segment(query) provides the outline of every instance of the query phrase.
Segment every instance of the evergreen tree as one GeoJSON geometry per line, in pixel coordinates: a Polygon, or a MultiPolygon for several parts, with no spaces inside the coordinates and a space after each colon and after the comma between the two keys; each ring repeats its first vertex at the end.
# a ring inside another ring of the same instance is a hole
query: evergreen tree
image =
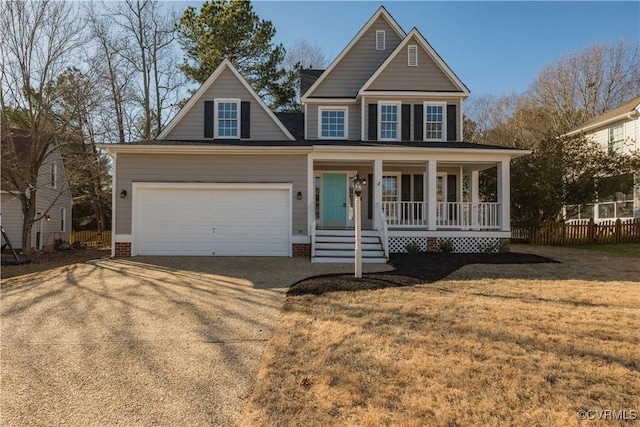
{"type": "Polygon", "coordinates": [[[186,8],[176,27],[178,38],[186,54],[185,62],[179,67],[187,77],[202,84],[225,58],[229,59],[253,88],[273,110],[290,103],[295,96],[295,74],[287,71],[281,66],[286,54],[283,45],[275,45],[272,41],[276,31],[271,22],[260,18],[254,11],[250,2],[237,0],[211,0],[204,3],[198,13],[194,7],[186,8]]]}

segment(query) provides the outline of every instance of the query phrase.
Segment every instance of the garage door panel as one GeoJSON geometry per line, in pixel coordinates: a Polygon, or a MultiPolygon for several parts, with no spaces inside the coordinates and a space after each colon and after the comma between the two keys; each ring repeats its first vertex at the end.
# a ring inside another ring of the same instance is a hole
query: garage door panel
{"type": "Polygon", "coordinates": [[[136,254],[147,255],[185,255],[288,256],[290,248],[289,193],[288,189],[236,189],[152,188],[138,188],[134,197],[135,224],[134,231],[134,249],[136,254]]]}

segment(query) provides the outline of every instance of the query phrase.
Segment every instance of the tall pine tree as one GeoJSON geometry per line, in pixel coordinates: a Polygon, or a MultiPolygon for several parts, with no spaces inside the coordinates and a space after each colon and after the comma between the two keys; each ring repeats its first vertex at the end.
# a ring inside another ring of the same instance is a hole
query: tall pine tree
{"type": "Polygon", "coordinates": [[[202,5],[199,14],[193,6],[186,9],[176,26],[179,40],[186,54],[185,62],[179,67],[187,77],[202,84],[225,58],[229,59],[253,88],[273,110],[290,104],[295,95],[294,76],[281,66],[286,52],[282,45],[275,45],[272,41],[276,31],[271,22],[260,18],[254,11],[250,2],[237,0],[209,0],[202,5]]]}

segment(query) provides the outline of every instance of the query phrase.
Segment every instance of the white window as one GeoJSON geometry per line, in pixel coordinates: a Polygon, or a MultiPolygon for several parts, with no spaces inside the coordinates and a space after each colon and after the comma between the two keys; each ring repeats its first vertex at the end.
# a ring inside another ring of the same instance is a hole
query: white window
{"type": "Polygon", "coordinates": [[[60,230],[61,232],[65,232],[66,230],[66,208],[61,208],[60,213],[60,221],[61,219],[60,226],[60,230]]]}
{"type": "Polygon", "coordinates": [[[382,103],[381,101],[378,105],[379,118],[378,133],[380,140],[398,140],[399,138],[400,108],[401,104],[400,102],[388,102],[382,103]]]}
{"type": "Polygon", "coordinates": [[[215,99],[214,125],[216,138],[223,139],[239,139],[239,133],[240,99],[215,99]]]}
{"type": "Polygon", "coordinates": [[[446,133],[446,104],[442,103],[432,103],[424,102],[424,109],[425,118],[424,123],[424,141],[441,141],[445,139],[446,133]]]}
{"type": "Polygon", "coordinates": [[[417,66],[418,64],[418,54],[417,45],[409,45],[408,48],[408,66],[417,66]]]}
{"type": "Polygon", "coordinates": [[[56,162],[51,164],[50,175],[50,184],[51,188],[57,188],[57,166],[56,162]]]}
{"type": "Polygon", "coordinates": [[[376,50],[385,50],[386,47],[385,42],[385,31],[383,30],[377,30],[376,33],[376,50]]]}
{"type": "Polygon", "coordinates": [[[319,131],[318,135],[319,139],[348,139],[348,107],[319,107],[319,131]]]}
{"type": "Polygon", "coordinates": [[[623,125],[622,124],[609,128],[609,151],[613,153],[620,154],[624,154],[624,132],[623,125]]]}

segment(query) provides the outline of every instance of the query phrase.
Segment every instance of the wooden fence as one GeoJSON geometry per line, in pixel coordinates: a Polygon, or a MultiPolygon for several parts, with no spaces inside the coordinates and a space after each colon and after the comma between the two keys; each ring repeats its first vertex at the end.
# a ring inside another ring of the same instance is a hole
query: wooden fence
{"type": "Polygon", "coordinates": [[[640,218],[623,221],[619,219],[615,221],[602,222],[597,224],[591,220],[580,223],[546,222],[537,227],[529,228],[512,228],[512,243],[528,243],[542,245],[562,245],[585,244],[636,242],[640,242],[640,218]]]}
{"type": "Polygon", "coordinates": [[[72,231],[70,239],[70,243],[72,244],[76,242],[86,243],[87,247],[110,247],[112,235],[111,230],[106,231],[99,233],[93,230],[83,230],[79,231],[72,231]]]}

